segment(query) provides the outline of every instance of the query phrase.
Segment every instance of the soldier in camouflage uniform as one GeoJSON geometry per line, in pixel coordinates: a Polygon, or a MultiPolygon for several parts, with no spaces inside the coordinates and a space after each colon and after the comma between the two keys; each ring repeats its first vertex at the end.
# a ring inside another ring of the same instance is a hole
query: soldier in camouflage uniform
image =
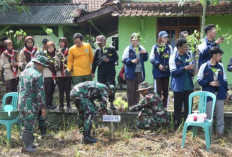
{"type": "Polygon", "coordinates": [[[35,64],[31,66],[32,67],[26,69],[21,73],[19,85],[19,100],[20,120],[21,124],[22,122],[23,130],[22,137],[23,147],[22,151],[32,152],[36,151],[33,134],[37,119],[39,120],[39,127],[43,127],[45,124],[44,119],[41,117],[44,117],[46,113],[45,106],[45,98],[44,83],[44,79],[42,73],[44,66],[48,66],[46,63],[46,59],[42,56],[39,55],[34,58],[33,57],[32,62],[35,64]]]}
{"type": "Polygon", "coordinates": [[[84,135],[83,141],[85,144],[92,143],[96,143],[97,141],[96,139],[90,136],[91,132],[92,124],[92,118],[94,114],[98,111],[101,115],[102,114],[107,112],[107,100],[109,96],[113,93],[114,87],[113,85],[107,85],[92,81],[85,81],[87,82],[80,83],[73,87],[70,94],[72,100],[74,101],[77,108],[79,112],[79,118],[78,122],[79,124],[79,128],[83,128],[83,137],[84,135]],[[99,101],[99,106],[98,106],[94,103],[94,99],[99,101]]]}
{"type": "Polygon", "coordinates": [[[166,109],[164,107],[163,109],[162,101],[158,95],[151,90],[148,90],[153,87],[149,87],[148,83],[144,82],[140,84],[139,87],[138,91],[143,95],[143,97],[141,101],[142,102],[137,105],[133,106],[129,108],[130,111],[135,112],[140,111],[140,112],[136,121],[137,125],[138,128],[142,129],[155,130],[159,128],[163,124],[167,123],[167,116],[168,114],[166,109]]]}

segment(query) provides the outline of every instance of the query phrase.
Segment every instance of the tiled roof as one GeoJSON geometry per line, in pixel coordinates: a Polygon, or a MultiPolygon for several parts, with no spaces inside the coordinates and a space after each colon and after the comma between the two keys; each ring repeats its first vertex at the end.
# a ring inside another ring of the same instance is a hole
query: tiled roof
{"type": "MultiPolygon", "coordinates": [[[[179,7],[178,2],[161,2],[163,3],[157,2],[149,2],[144,3],[128,2],[123,2],[125,3],[121,3],[121,8],[117,11],[113,12],[112,16],[190,16],[188,15],[194,16],[198,15],[196,16],[202,15],[202,5],[198,2],[185,2],[184,5],[180,6],[179,7]]],[[[207,6],[207,15],[224,14],[232,14],[232,6],[230,2],[222,2],[219,4],[214,6],[212,5],[207,6]]]]}
{"type": "Polygon", "coordinates": [[[89,6],[87,7],[89,12],[94,11],[100,9],[102,4],[106,2],[108,0],[73,0],[73,3],[76,4],[86,4],[89,6]]]}
{"type": "Polygon", "coordinates": [[[78,9],[79,4],[36,4],[32,4],[28,5],[29,10],[26,12],[22,12],[21,14],[16,10],[11,10],[7,12],[1,12],[0,17],[0,25],[32,25],[49,24],[53,24],[51,25],[58,24],[73,24],[74,17],[72,15],[74,11],[77,7],[78,9]]]}

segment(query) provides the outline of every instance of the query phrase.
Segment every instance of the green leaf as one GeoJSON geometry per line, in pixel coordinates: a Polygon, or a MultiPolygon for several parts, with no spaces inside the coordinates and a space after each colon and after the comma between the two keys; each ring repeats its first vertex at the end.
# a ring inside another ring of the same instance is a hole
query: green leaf
{"type": "Polygon", "coordinates": [[[53,31],[53,30],[48,28],[47,27],[46,32],[48,35],[54,32],[53,31]]]}
{"type": "Polygon", "coordinates": [[[11,34],[15,32],[13,30],[9,30],[10,35],[11,34]]]}

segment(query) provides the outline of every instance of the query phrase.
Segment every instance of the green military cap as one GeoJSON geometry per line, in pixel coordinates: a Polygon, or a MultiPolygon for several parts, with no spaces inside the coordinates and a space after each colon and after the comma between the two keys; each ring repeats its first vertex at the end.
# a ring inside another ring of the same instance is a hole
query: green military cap
{"type": "Polygon", "coordinates": [[[46,56],[44,52],[40,50],[37,50],[34,56],[35,58],[37,55],[46,56]]]}
{"type": "Polygon", "coordinates": [[[142,82],[141,85],[140,83],[137,91],[141,91],[146,90],[153,88],[152,86],[148,86],[150,85],[146,82],[142,82]]]}
{"type": "Polygon", "coordinates": [[[47,64],[47,57],[39,55],[36,56],[36,57],[32,59],[32,62],[35,62],[40,64],[46,67],[50,66],[47,64]]]}

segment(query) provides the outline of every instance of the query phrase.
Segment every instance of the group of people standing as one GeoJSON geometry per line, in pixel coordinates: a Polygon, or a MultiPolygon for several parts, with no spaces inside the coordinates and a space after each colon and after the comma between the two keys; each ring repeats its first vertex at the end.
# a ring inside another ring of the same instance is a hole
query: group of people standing
{"type": "Polygon", "coordinates": [[[46,135],[46,123],[45,121],[46,109],[54,109],[58,106],[52,104],[56,84],[58,85],[59,91],[60,104],[59,109],[64,111],[64,91],[66,95],[67,110],[71,110],[70,100],[72,98],[79,112],[79,127],[84,128],[83,133],[85,143],[93,143],[97,141],[90,136],[91,128],[91,123],[93,115],[96,111],[100,111],[105,112],[107,106],[106,106],[108,95],[113,109],[115,77],[116,73],[115,68],[115,63],[118,59],[117,53],[114,47],[106,46],[106,38],[102,35],[97,37],[96,40],[99,46],[94,55],[90,44],[83,42],[83,36],[79,33],[75,33],[73,37],[74,45],[69,50],[67,38],[63,37],[59,39],[59,49],[56,49],[54,42],[45,39],[42,41],[44,45],[42,50],[38,50],[35,46],[34,38],[30,36],[26,36],[24,47],[19,53],[13,49],[13,44],[11,40],[7,39],[3,41],[5,47],[1,56],[1,67],[3,71],[3,75],[5,82],[6,92],[19,92],[19,99],[20,121],[23,127],[22,140],[24,145],[22,151],[32,152],[36,151],[35,147],[37,146],[34,142],[34,138],[33,134],[35,126],[37,122],[42,135],[46,135]],[[97,67],[98,67],[98,78],[99,84],[91,80],[96,76],[94,74],[97,67]],[[94,102],[95,98],[101,101],[100,108],[97,107],[94,102]],[[71,84],[72,80],[75,86],[71,92],[71,84]]]}
{"type": "MultiPolygon", "coordinates": [[[[73,37],[74,45],[68,49],[68,40],[64,37],[60,38],[59,43],[59,48],[51,41],[43,40],[44,46],[42,50],[38,50],[35,46],[35,42],[32,36],[26,36],[24,47],[19,53],[13,49],[13,43],[9,38],[4,41],[5,49],[1,56],[0,66],[3,71],[6,89],[6,92],[16,92],[19,80],[19,104],[23,121],[24,130],[22,138],[26,151],[34,151],[33,135],[34,125],[38,117],[39,125],[42,134],[46,134],[46,126],[44,118],[47,109],[54,109],[58,106],[53,105],[53,97],[56,83],[59,89],[59,100],[60,104],[59,109],[64,111],[64,93],[66,94],[67,110],[71,110],[70,100],[73,100],[79,112],[79,126],[83,128],[84,142],[89,143],[95,143],[97,140],[90,136],[91,130],[91,120],[95,112],[99,111],[103,114],[107,109],[107,101],[108,97],[112,109],[114,109],[113,102],[115,98],[114,91],[116,71],[115,70],[115,64],[118,60],[118,55],[114,47],[106,46],[106,38],[102,35],[96,37],[96,42],[99,47],[94,54],[90,45],[83,42],[83,35],[79,33],[75,33],[73,37]],[[97,79],[99,83],[92,81],[95,76],[95,72],[98,67],[97,79]],[[100,107],[96,107],[94,102],[97,98],[100,102],[100,107]],[[72,81],[75,86],[71,89],[72,81]]],[[[211,24],[205,27],[206,36],[202,44],[198,46],[199,52],[199,70],[195,68],[192,58],[194,52],[190,51],[186,40],[187,32],[181,32],[180,37],[177,41],[174,50],[168,43],[168,33],[164,31],[159,32],[157,42],[153,47],[149,56],[147,52],[143,46],[139,45],[140,37],[138,33],[132,33],[130,40],[130,45],[125,48],[122,56],[123,68],[120,74],[126,82],[127,86],[127,97],[130,111],[141,111],[139,115],[137,124],[139,128],[144,129],[154,128],[159,125],[167,122],[167,109],[169,90],[169,81],[171,76],[171,88],[174,94],[174,120],[175,128],[179,127],[182,118],[186,119],[188,114],[188,97],[194,90],[193,78],[197,73],[197,80],[203,91],[208,91],[217,94],[216,114],[217,118],[217,127],[218,133],[222,135],[224,131],[224,101],[226,98],[228,88],[225,70],[220,62],[223,51],[219,48],[219,44],[223,42],[222,37],[215,41],[216,34],[215,25],[211,24]],[[154,91],[145,82],[145,63],[149,58],[153,68],[152,72],[154,81],[154,91]],[[139,104],[140,96],[140,92],[144,96],[139,104]],[[184,105],[184,113],[181,112],[184,105]]],[[[207,105],[207,118],[211,117],[212,100],[209,99],[207,105]]]]}
{"type": "MultiPolygon", "coordinates": [[[[196,54],[189,49],[187,41],[188,32],[186,31],[181,32],[179,38],[176,43],[176,47],[173,49],[168,43],[168,33],[164,31],[159,32],[157,42],[152,48],[150,55],[150,61],[153,65],[154,91],[159,95],[162,100],[162,107],[166,108],[168,103],[169,85],[169,79],[171,78],[170,85],[174,95],[174,126],[176,130],[179,127],[182,119],[187,119],[189,108],[188,102],[189,96],[194,90],[193,78],[197,74],[197,81],[200,86],[202,86],[202,90],[211,92],[217,95],[217,101],[215,110],[217,123],[217,130],[220,135],[223,135],[224,131],[224,101],[227,97],[228,86],[227,84],[226,73],[221,62],[221,57],[223,53],[219,45],[223,42],[223,38],[216,39],[216,27],[214,24],[210,24],[205,27],[205,32],[206,36],[201,44],[196,46],[199,51],[199,66],[197,67],[195,58],[193,58],[196,54]],[[182,114],[182,107],[184,107],[184,111],[182,114]]],[[[134,32],[131,37],[131,44],[124,51],[122,59],[125,65],[125,75],[127,86],[127,91],[128,103],[130,107],[139,104],[139,93],[137,92],[139,85],[145,78],[145,70],[144,65],[147,60],[148,62],[148,54],[144,48],[139,44],[140,40],[140,36],[134,32]]],[[[207,102],[207,118],[211,118],[212,100],[208,99],[207,102]]],[[[231,63],[227,68],[231,70],[231,63]]]]}

